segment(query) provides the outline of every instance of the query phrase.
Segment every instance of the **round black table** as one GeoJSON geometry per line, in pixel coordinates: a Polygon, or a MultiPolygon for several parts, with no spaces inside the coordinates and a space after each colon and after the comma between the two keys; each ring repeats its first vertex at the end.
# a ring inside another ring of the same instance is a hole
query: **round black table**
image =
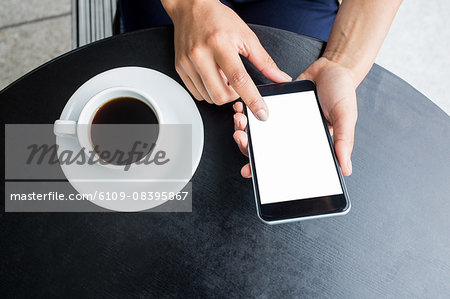
{"type": "MultiPolygon", "coordinates": [[[[450,290],[450,117],[407,83],[375,64],[357,91],[359,115],[353,159],[353,175],[346,180],[353,208],[347,216],[274,226],[268,226],[259,221],[256,215],[251,181],[240,178],[239,170],[245,159],[239,152],[232,138],[233,126],[231,104],[220,107],[201,102],[196,103],[205,126],[205,146],[200,164],[193,178],[193,213],[1,213],[0,220],[1,292],[4,297],[119,297],[181,296],[186,297],[245,297],[414,298],[449,297],[450,290]]],[[[135,65],[156,69],[181,82],[174,69],[173,32],[171,28],[159,28],[113,37],[73,51],[50,62],[23,77],[4,90],[0,95],[4,123],[54,123],[70,96],[81,84],[96,74],[115,67],[135,65]]],[[[293,33],[257,26],[252,26],[262,43],[281,68],[295,78],[321,55],[323,43],[293,33]]],[[[255,69],[246,64],[257,84],[267,82],[255,69]]]]}

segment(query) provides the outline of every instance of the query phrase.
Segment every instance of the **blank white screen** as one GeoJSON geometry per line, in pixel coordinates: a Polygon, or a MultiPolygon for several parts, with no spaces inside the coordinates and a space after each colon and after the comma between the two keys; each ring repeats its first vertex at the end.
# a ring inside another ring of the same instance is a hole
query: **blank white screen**
{"type": "Polygon", "coordinates": [[[264,122],[257,120],[250,111],[248,115],[255,168],[257,176],[261,204],[265,204],[286,201],[324,196],[339,194],[343,193],[326,135],[314,91],[306,91],[263,97],[269,109],[269,119],[264,122]]]}

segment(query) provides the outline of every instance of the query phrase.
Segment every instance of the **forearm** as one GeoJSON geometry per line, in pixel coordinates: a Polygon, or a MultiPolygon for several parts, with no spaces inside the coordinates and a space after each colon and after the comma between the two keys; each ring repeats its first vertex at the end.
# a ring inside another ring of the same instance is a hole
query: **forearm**
{"type": "Polygon", "coordinates": [[[377,54],[387,34],[396,13],[401,3],[401,0],[344,0],[339,10],[330,35],[323,57],[331,61],[336,62],[352,71],[356,88],[367,74],[374,62],[377,54]]]}

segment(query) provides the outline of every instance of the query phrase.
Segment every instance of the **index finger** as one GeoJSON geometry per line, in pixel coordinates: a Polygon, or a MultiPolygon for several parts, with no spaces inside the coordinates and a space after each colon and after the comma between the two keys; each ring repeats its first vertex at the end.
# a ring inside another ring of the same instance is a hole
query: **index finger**
{"type": "Polygon", "coordinates": [[[249,108],[258,120],[267,120],[268,116],[268,110],[266,105],[253,81],[247,72],[238,53],[227,51],[227,49],[221,48],[216,53],[216,60],[221,69],[222,69],[230,84],[243,101],[249,108]]]}

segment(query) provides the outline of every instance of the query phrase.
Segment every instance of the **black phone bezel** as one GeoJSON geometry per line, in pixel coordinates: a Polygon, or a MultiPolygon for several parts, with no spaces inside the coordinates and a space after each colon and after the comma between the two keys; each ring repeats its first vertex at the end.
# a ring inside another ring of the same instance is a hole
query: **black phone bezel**
{"type": "MultiPolygon", "coordinates": [[[[335,195],[284,201],[276,203],[266,204],[261,204],[258,185],[257,174],[253,152],[253,146],[251,140],[251,131],[249,121],[247,124],[246,133],[247,131],[249,142],[249,149],[250,161],[253,172],[252,172],[255,195],[257,201],[259,217],[265,221],[277,221],[305,217],[309,217],[337,213],[344,213],[349,207],[349,203],[348,196],[343,178],[334,149],[333,142],[328,129],[327,122],[322,111],[314,82],[306,80],[292,82],[261,85],[257,86],[260,93],[263,97],[267,96],[284,94],[307,91],[314,91],[318,107],[321,115],[324,128],[340,182],[343,193],[335,195]]],[[[244,104],[244,112],[247,117],[247,108],[244,104]]]]}

